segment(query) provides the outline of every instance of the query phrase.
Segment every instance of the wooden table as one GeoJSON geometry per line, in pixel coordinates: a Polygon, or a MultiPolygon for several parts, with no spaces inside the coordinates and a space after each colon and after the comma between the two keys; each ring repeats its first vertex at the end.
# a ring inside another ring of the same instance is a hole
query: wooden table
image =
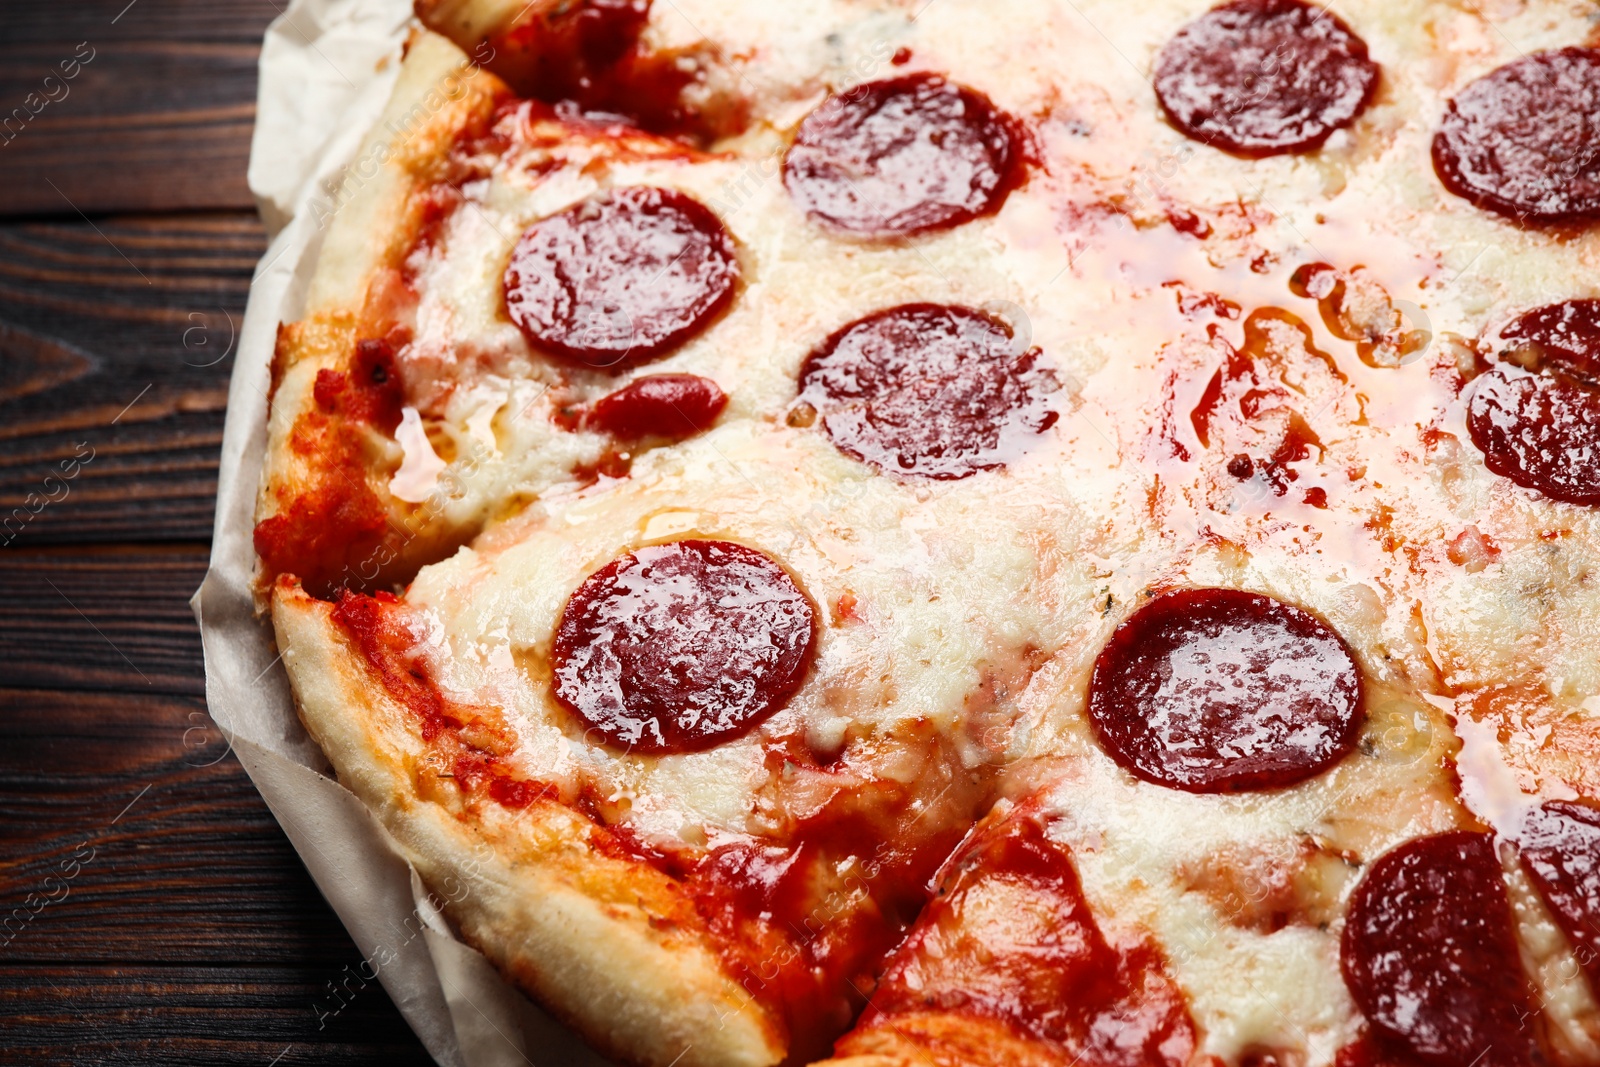
{"type": "Polygon", "coordinates": [[[316,1005],[359,954],[205,712],[200,641],[187,604],[207,562],[233,336],[264,237],[245,184],[260,39],[277,0],[0,0],[0,605],[0,1064],[428,1064],[428,1057],[378,984],[362,989],[337,1016],[320,1020],[316,1005]]]}

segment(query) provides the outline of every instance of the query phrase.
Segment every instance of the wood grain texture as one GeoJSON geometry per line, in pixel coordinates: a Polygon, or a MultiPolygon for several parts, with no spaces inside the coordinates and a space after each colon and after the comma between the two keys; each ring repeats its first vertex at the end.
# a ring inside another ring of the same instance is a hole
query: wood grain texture
{"type": "Polygon", "coordinates": [[[253,214],[208,214],[0,224],[0,550],[67,542],[202,540],[210,536],[216,486],[215,471],[236,339],[255,262],[264,248],[264,233],[253,214]]]}
{"type": "Polygon", "coordinates": [[[289,964],[334,972],[361,957],[320,899],[293,850],[197,698],[0,689],[0,713],[10,719],[7,756],[0,768],[0,821],[16,854],[0,869],[0,957],[7,969],[23,963],[269,965],[289,964]]]}
{"type": "Polygon", "coordinates": [[[204,568],[205,546],[133,547],[110,545],[0,555],[0,590],[17,609],[0,617],[0,846],[0,1064],[268,1064],[290,1047],[280,1063],[421,1064],[428,1058],[379,985],[369,983],[338,1010],[328,983],[342,984],[361,958],[205,710],[197,635],[184,602],[204,568]],[[53,586],[80,603],[78,609],[42,610],[30,597],[53,586]],[[110,647],[113,641],[142,665],[150,686],[110,647]]]}
{"type": "Polygon", "coordinates": [[[380,987],[373,984],[350,999],[347,1007],[320,1027],[311,991],[333,976],[315,967],[158,967],[119,965],[33,966],[0,972],[0,1026],[7,1030],[0,1046],[0,1062],[37,1067],[121,1067],[158,1064],[253,1065],[257,1067],[421,1067],[433,1063],[380,987]]]}
{"type": "Polygon", "coordinates": [[[261,33],[287,0],[0,0],[0,604],[0,962],[0,1064],[421,1065],[429,1058],[379,985],[371,982],[334,1015],[329,991],[361,958],[206,712],[200,641],[186,602],[206,569],[232,349],[264,237],[245,184],[261,33]]]}
{"type": "Polygon", "coordinates": [[[5,32],[0,35],[0,215],[46,214],[76,217],[79,212],[152,211],[204,208],[248,208],[253,205],[244,179],[255,109],[256,63],[263,30],[280,9],[274,0],[92,0],[66,4],[29,4],[8,0],[0,9],[5,32]]]}
{"type": "Polygon", "coordinates": [[[133,695],[170,694],[204,697],[203,664],[198,631],[186,601],[203,579],[209,548],[197,544],[160,552],[121,548],[89,555],[81,553],[0,552],[0,600],[12,608],[0,617],[0,687],[105,690],[133,695]]]}
{"type": "MultiPolygon", "coordinates": [[[[287,8],[287,0],[135,0],[77,0],[71,5],[41,3],[36,0],[0,0],[0,18],[4,19],[7,43],[33,45],[81,39],[81,29],[103,27],[130,40],[159,40],[201,43],[232,43],[259,47],[267,23],[287,8]]],[[[211,86],[199,82],[209,93],[211,86]]]]}

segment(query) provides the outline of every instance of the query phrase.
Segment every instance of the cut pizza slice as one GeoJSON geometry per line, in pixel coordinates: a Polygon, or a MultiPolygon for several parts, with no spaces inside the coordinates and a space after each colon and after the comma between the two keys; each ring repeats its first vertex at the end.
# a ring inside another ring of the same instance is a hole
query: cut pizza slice
{"type": "Polygon", "coordinates": [[[1591,1062],[1600,1014],[1581,973],[1593,970],[1591,930],[1600,918],[1595,810],[1555,801],[1533,809],[1517,834],[1499,838],[1461,803],[1451,760],[1456,741],[1443,714],[1395,682],[1375,630],[1342,618],[1359,652],[1316,615],[1262,594],[1193,587],[1160,593],[1103,640],[1085,682],[1087,729],[1068,726],[1045,735],[1047,753],[1010,764],[1004,788],[1022,800],[1003,801],[943,867],[938,892],[889,961],[856,1028],[838,1042],[830,1067],[907,1067],[911,1065],[1271,1063],[1514,1065],[1591,1062]]]}
{"type": "Polygon", "coordinates": [[[601,3],[514,4],[420,3],[431,33],[413,39],[391,107],[347,176],[301,321],[281,334],[257,544],[280,645],[306,727],[435,889],[464,937],[601,1049],[641,1064],[800,1063],[835,1050],[851,1062],[1465,1067],[1600,1064],[1600,1013],[1593,988],[1595,848],[1600,524],[1594,505],[1600,313],[1580,284],[1600,248],[1589,214],[1584,171],[1540,130],[1581,128],[1593,110],[1585,48],[1518,54],[1582,39],[1588,22],[1557,4],[1531,4],[1504,17],[1373,2],[1333,14],[1296,0],[1006,5],[601,3]],[[1524,72],[1549,67],[1569,92],[1530,89],[1524,72]]]}
{"type": "Polygon", "coordinates": [[[272,418],[255,538],[265,588],[277,573],[294,573],[315,593],[391,585],[463,544],[481,528],[557,483],[589,480],[624,463],[618,452],[698,432],[720,414],[727,398],[708,378],[678,375],[618,389],[618,373],[682,346],[723,313],[741,277],[734,241],[709,208],[671,185],[720,180],[731,165],[711,166],[685,147],[630,129],[558,122],[546,107],[513,98],[505,86],[442,38],[422,33],[413,39],[392,99],[345,179],[307,296],[305,318],[281,328],[273,367],[272,418]],[[578,262],[593,242],[611,242],[615,255],[578,262]],[[551,283],[551,270],[570,272],[581,296],[551,283]]]}
{"type": "Polygon", "coordinates": [[[1051,838],[1048,819],[1032,804],[1002,803],[947,862],[937,897],[924,911],[880,977],[870,1005],[853,1031],[840,1041],[830,1067],[892,1067],[912,1063],[947,1065],[1050,1065],[1084,1062],[1114,1067],[1182,1067],[1194,1058],[1199,1038],[1184,995],[1166,973],[1161,951],[1135,931],[1113,931],[1109,936],[1085,899],[1069,849],[1051,838]]]}
{"type": "MultiPolygon", "coordinates": [[[[436,853],[433,836],[480,840],[477,823],[516,828],[578,866],[592,856],[607,894],[591,902],[614,916],[624,945],[661,929],[666,944],[694,945],[703,986],[739,990],[747,1029],[767,1042],[759,1053],[703,1042],[666,1046],[705,1025],[706,1005],[673,1000],[680,973],[622,964],[606,987],[596,972],[611,950],[600,919],[555,954],[520,913],[446,906],[466,937],[597,1044],[639,1062],[770,1062],[819,1056],[854,1017],[885,955],[927,900],[929,877],[990,803],[1014,722],[1016,692],[1040,651],[1098,620],[1090,565],[1101,533],[1069,496],[1056,493],[1058,437],[1018,423],[1037,443],[1010,463],[951,434],[917,477],[886,478],[850,452],[882,448],[879,433],[847,422],[834,441],[818,428],[774,420],[726,420],[698,436],[636,456],[627,477],[547,496],[416,576],[402,596],[345,591],[330,605],[285,576],[273,590],[273,618],[303,719],[347,784],[379,814],[431,883],[475,884],[460,852],[436,853]],[[654,989],[630,1011],[670,1013],[652,1043],[612,1026],[619,1000],[654,989]],[[644,882],[631,912],[612,908],[632,869],[644,882]],[[582,983],[566,981],[570,956],[587,961],[582,983]],[[1014,489],[1014,499],[994,500],[992,481],[1014,489]]],[[[511,835],[486,838],[500,892],[534,909],[548,885],[511,835]]],[[[994,325],[919,304],[905,319],[922,328],[969,326],[968,344],[1004,342],[994,325]]],[[[819,344],[816,375],[874,369],[848,333],[819,344]]]]}
{"type": "Polygon", "coordinates": [[[480,130],[508,91],[445,40],[427,34],[413,37],[393,95],[339,190],[340,205],[323,240],[301,321],[281,325],[272,366],[268,441],[254,534],[262,595],[279,573],[293,573],[320,596],[346,586],[362,587],[396,581],[455,547],[472,528],[470,520],[439,514],[438,499],[405,487],[418,482],[416,468],[434,454],[408,400],[397,354],[411,337],[403,307],[410,283],[405,265],[440,209],[428,192],[455,177],[454,148],[463,131],[480,130]]]}

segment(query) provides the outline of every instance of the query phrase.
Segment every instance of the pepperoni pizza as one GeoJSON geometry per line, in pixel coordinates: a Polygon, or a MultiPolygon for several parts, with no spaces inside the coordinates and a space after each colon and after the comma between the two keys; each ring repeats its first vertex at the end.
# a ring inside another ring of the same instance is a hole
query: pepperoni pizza
{"type": "Polygon", "coordinates": [[[1600,1063],[1600,126],[1600,22],[1577,2],[1228,0],[929,1],[424,0],[393,97],[346,180],[298,321],[280,329],[257,529],[261,588],[307,729],[448,906],[460,935],[603,1052],[637,1064],[1093,1064],[1099,1067],[1583,1067],[1600,1063]]]}

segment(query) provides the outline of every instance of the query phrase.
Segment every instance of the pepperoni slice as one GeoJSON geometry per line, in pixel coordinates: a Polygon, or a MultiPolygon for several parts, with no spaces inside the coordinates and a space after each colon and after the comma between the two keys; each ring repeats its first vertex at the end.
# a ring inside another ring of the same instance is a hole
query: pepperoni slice
{"type": "Polygon", "coordinates": [[[712,211],[683,193],[652,187],[631,187],[600,195],[537,222],[524,233],[513,250],[503,281],[507,313],[532,344],[559,356],[596,368],[618,368],[658,357],[698,332],[730,302],[739,274],[732,239],[712,211]]]}
{"type": "Polygon", "coordinates": [[[1308,612],[1265,596],[1227,589],[1195,589],[1159,596],[1119,626],[1097,659],[1090,683],[1088,715],[1099,744],[1118,764],[1143,780],[1194,793],[1230,792],[1288,786],[1314,776],[1340,760],[1356,743],[1364,713],[1360,670],[1346,644],[1334,630],[1308,612]]]}
{"type": "Polygon", "coordinates": [[[726,406],[728,398],[714,381],[700,376],[685,374],[662,374],[642,377],[597,401],[587,417],[590,425],[623,440],[636,440],[649,437],[680,439],[695,435],[710,427],[726,406]]]}
{"type": "Polygon", "coordinates": [[[942,1064],[1082,1063],[1103,1067],[1182,1067],[1195,1051],[1198,1036],[1184,993],[1166,973],[1165,962],[1154,944],[1125,936],[1108,941],[1086,900],[1069,850],[1051,839],[1044,824],[1025,807],[972,837],[945,865],[949,875],[889,961],[856,1031],[839,1042],[839,1055],[865,1054],[870,1062],[890,1063],[869,1053],[900,1052],[891,1062],[942,1064]],[[938,1017],[946,1013],[961,1018],[991,1019],[1051,1045],[1058,1055],[1013,1058],[1004,1047],[979,1055],[952,1049],[939,1039],[938,1017]]]}
{"type": "Polygon", "coordinates": [[[1250,158],[1318,149],[1336,130],[1350,125],[1370,103],[1378,82],[1379,66],[1369,58],[1365,42],[1329,10],[1297,0],[1236,0],[1216,7],[1183,27],[1160,52],[1155,69],[1154,85],[1160,106],[1172,124],[1189,138],[1250,158]]]}
{"type": "Polygon", "coordinates": [[[1341,964],[1346,985],[1380,1041],[1432,1067],[1527,1067],[1534,1059],[1533,1029],[1524,1022],[1532,1013],[1513,928],[1511,909],[1491,834],[1456,831],[1410,841],[1375,861],[1352,895],[1341,945],[1341,964]]]}
{"type": "Polygon", "coordinates": [[[1594,990],[1600,993],[1600,809],[1573,802],[1551,801],[1529,812],[1518,834],[1522,862],[1569,941],[1594,990]]]}
{"type": "Polygon", "coordinates": [[[1020,350],[1009,325],[984,313],[960,306],[910,303],[872,314],[837,331],[806,359],[799,376],[800,400],[822,413],[825,431],[840,450],[885,472],[948,481],[1003,467],[1059,418],[1044,399],[1057,385],[1036,349],[1020,350]]]}
{"type": "Polygon", "coordinates": [[[1467,85],[1449,104],[1431,148],[1435,170],[1446,189],[1477,206],[1523,222],[1548,223],[1600,217],[1600,49],[1574,47],[1532,54],[1501,67],[1467,85]]]}
{"type": "Polygon", "coordinates": [[[484,41],[489,69],[509,82],[517,94],[556,105],[559,113],[575,113],[613,124],[621,117],[647,130],[706,143],[739,132],[740,126],[720,103],[716,94],[700,93],[692,107],[682,91],[706,78],[695,49],[659,48],[640,43],[649,26],[652,0],[562,0],[558,2],[519,3],[490,18],[465,16],[464,32],[475,33],[472,23],[510,18],[508,27],[484,41]]]}
{"type": "Polygon", "coordinates": [[[1600,505],[1600,300],[1576,300],[1543,307],[1524,315],[1501,332],[1501,360],[1475,381],[1468,411],[1467,429],[1490,471],[1553,499],[1589,506],[1600,505]]]}
{"type": "Polygon", "coordinates": [[[755,549],[726,541],[684,540],[641,549],[612,562],[586,579],[570,597],[554,634],[553,655],[554,698],[609,744],[636,752],[662,754],[701,750],[744,734],[784,705],[800,685],[811,658],[814,639],[814,611],[808,599],[775,561],[755,549]]]}
{"type": "Polygon", "coordinates": [[[1020,155],[1012,121],[984,95],[934,75],[915,74],[859,85],[824,102],[802,122],[784,161],[784,184],[795,203],[810,217],[837,230],[864,237],[885,238],[949,228],[998,209],[1020,174],[1020,155]]]}

